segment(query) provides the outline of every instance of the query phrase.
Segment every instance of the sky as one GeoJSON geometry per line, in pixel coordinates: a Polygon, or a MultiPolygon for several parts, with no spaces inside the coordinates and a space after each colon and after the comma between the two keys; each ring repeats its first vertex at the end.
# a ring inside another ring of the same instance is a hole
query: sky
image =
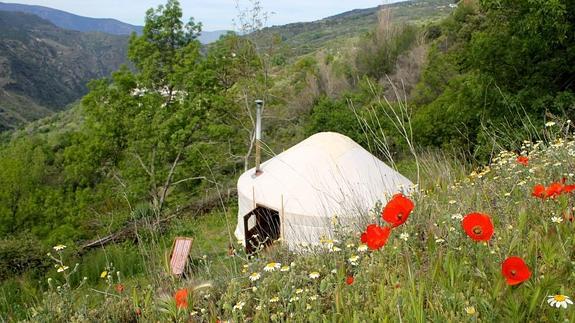
{"type": "MultiPolygon", "coordinates": [[[[16,0],[0,0],[6,2],[45,6],[65,11],[82,16],[98,18],[113,18],[130,24],[143,25],[146,10],[164,4],[167,0],[16,0]]],[[[394,2],[399,0],[267,0],[261,0],[264,11],[272,13],[266,26],[279,25],[295,22],[313,21],[354,9],[374,7],[386,3],[394,2]]],[[[183,10],[185,22],[190,17],[194,17],[195,21],[202,22],[204,31],[220,30],[235,30],[233,21],[239,15],[236,6],[236,0],[179,0],[183,10]]],[[[245,8],[249,6],[251,0],[238,0],[241,6],[245,8]]]]}

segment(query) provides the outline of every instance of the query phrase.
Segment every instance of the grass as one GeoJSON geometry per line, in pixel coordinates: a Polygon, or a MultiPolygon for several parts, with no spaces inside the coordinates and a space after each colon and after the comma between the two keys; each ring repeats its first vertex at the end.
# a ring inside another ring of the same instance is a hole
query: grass
{"type": "MultiPolygon", "coordinates": [[[[431,321],[575,321],[575,312],[572,307],[558,309],[547,305],[547,296],[558,294],[574,296],[575,277],[573,208],[575,197],[565,194],[555,199],[542,200],[531,196],[532,187],[539,183],[546,185],[566,178],[566,182],[575,183],[575,142],[571,136],[547,143],[525,143],[523,150],[529,153],[529,166],[517,164],[515,152],[503,152],[488,166],[461,177],[465,167],[438,155],[421,158],[423,178],[437,178],[412,197],[416,206],[407,223],[394,229],[386,245],[379,251],[364,251],[360,245],[359,233],[336,225],[337,237],[308,248],[308,253],[293,253],[284,249],[280,243],[251,260],[241,254],[228,257],[228,225],[235,225],[234,209],[226,216],[220,212],[196,219],[185,219],[175,222],[165,235],[145,245],[144,270],[131,270],[116,259],[114,266],[121,274],[101,279],[98,273],[108,264],[100,254],[94,255],[74,273],[68,273],[71,282],[68,287],[61,273],[54,272],[52,289],[44,284],[46,294],[26,312],[29,319],[36,321],[67,321],[73,319],[81,321],[206,321],[223,320],[264,322],[273,321],[333,321],[337,322],[388,321],[422,322],[431,321]],[[173,238],[182,235],[195,237],[190,273],[182,280],[168,276],[162,258],[173,238]],[[461,217],[473,211],[491,215],[496,233],[488,243],[472,241],[461,228],[461,217]],[[508,286],[501,272],[501,264],[509,256],[522,256],[533,274],[528,280],[516,286],[508,286]],[[173,296],[182,287],[191,291],[187,308],[177,308],[173,296]],[[265,271],[265,266],[271,262],[281,263],[283,270],[265,271]],[[90,275],[88,284],[81,284],[81,275],[90,275]],[[344,283],[349,276],[355,277],[352,286],[344,283]],[[121,293],[115,290],[119,283],[125,288],[121,293]],[[251,274],[260,278],[251,281],[251,274]],[[316,271],[319,278],[311,278],[316,271]]],[[[123,258],[124,263],[140,264],[136,250],[127,251],[114,247],[106,253],[123,258]]],[[[372,214],[371,221],[382,224],[378,214],[372,214]]]]}

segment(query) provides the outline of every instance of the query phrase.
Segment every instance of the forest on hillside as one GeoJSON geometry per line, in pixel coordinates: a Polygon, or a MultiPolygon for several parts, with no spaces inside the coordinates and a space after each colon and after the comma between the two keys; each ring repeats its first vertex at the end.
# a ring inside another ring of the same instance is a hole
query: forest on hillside
{"type": "MultiPolygon", "coordinates": [[[[575,0],[496,1],[463,0],[448,17],[411,24],[393,21],[392,9],[382,10],[370,31],[355,39],[341,39],[338,46],[315,49],[297,56],[272,32],[258,34],[257,39],[231,33],[205,48],[197,39],[202,26],[192,19],[184,23],[178,0],[168,0],[166,4],[147,12],[143,34],[130,37],[128,56],[133,68],[123,66],[108,78],[91,81],[88,94],[71,110],[0,135],[0,314],[6,320],[30,319],[30,303],[47,312],[50,307],[42,300],[48,291],[47,278],[58,280],[60,268],[45,254],[57,245],[66,245],[65,255],[82,266],[76,275],[65,276],[68,289],[95,287],[108,284],[99,278],[101,270],[112,271],[109,259],[115,259],[115,269],[145,285],[163,269],[162,251],[156,253],[141,250],[161,250],[177,235],[202,235],[194,220],[218,211],[226,222],[234,220],[236,179],[253,165],[255,99],[264,99],[264,155],[266,159],[319,131],[335,131],[350,137],[384,161],[396,167],[425,190],[437,185],[433,178],[420,177],[416,157],[439,152],[457,159],[469,169],[490,163],[501,149],[520,152],[525,140],[536,141],[548,138],[547,123],[566,125],[575,117],[575,0]],[[112,236],[106,242],[107,252],[94,247],[93,242],[112,236]]],[[[215,255],[225,255],[227,245],[235,243],[222,228],[213,241],[223,248],[215,255]]],[[[244,20],[245,33],[262,30],[261,19],[244,20]]],[[[67,321],[75,314],[61,312],[56,320],[67,321]]],[[[217,221],[204,232],[230,224],[217,221]]],[[[121,320],[101,314],[101,320],[121,320]]]]}

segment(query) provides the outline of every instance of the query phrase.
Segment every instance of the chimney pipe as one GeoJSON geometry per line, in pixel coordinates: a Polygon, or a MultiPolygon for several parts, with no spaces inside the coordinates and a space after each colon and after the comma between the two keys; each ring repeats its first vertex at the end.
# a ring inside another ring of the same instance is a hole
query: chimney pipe
{"type": "Polygon", "coordinates": [[[257,176],[261,174],[262,173],[260,168],[261,160],[261,133],[262,129],[261,128],[262,110],[264,102],[265,101],[259,100],[255,100],[256,106],[256,143],[255,141],[256,149],[256,160],[255,175],[257,176]]]}

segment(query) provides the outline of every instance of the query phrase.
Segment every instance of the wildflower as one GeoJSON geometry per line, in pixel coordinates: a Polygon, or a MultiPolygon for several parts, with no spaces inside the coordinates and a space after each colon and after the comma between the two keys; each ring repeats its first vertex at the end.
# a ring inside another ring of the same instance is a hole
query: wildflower
{"type": "Polygon", "coordinates": [[[445,240],[441,238],[436,238],[435,241],[435,243],[439,243],[437,244],[445,242],[445,240]]]}
{"type": "Polygon", "coordinates": [[[351,265],[356,266],[357,264],[358,259],[359,261],[359,256],[355,255],[353,256],[351,256],[348,260],[351,265]]]}
{"type": "Polygon", "coordinates": [[[279,297],[276,296],[276,297],[271,298],[269,302],[272,303],[280,302],[279,301],[279,297]]]}
{"type": "Polygon", "coordinates": [[[457,201],[453,200],[451,200],[447,202],[451,205],[457,203],[457,201]]]}
{"type": "Polygon", "coordinates": [[[548,187],[546,188],[545,192],[545,196],[548,198],[554,198],[558,196],[562,193],[563,189],[563,184],[559,183],[553,183],[548,187]]]}
{"type": "Polygon", "coordinates": [[[558,308],[563,307],[565,310],[568,306],[569,305],[573,305],[573,301],[567,296],[559,294],[557,295],[548,296],[548,297],[547,301],[550,306],[558,308]]]}
{"type": "Polygon", "coordinates": [[[555,125],[556,125],[556,123],[552,121],[545,123],[545,127],[551,127],[555,125]]]}
{"type": "Polygon", "coordinates": [[[409,199],[400,193],[393,196],[391,200],[386,205],[382,212],[382,216],[383,220],[384,220],[392,225],[392,227],[396,227],[406,222],[408,218],[414,207],[414,203],[409,199]]]}
{"type": "Polygon", "coordinates": [[[318,279],[320,277],[320,273],[318,272],[312,272],[309,274],[309,278],[314,279],[318,279]]]}
{"type": "Polygon", "coordinates": [[[400,235],[400,239],[405,240],[403,241],[407,241],[409,237],[409,234],[407,233],[401,233],[400,235]]]}
{"type": "Polygon", "coordinates": [[[337,247],[338,246],[333,246],[331,250],[331,252],[336,252],[341,251],[341,248],[337,247]]]}
{"type": "Polygon", "coordinates": [[[531,275],[531,272],[528,267],[525,263],[523,259],[519,257],[508,257],[502,264],[502,273],[506,280],[507,284],[513,286],[521,283],[529,279],[531,275]]]}
{"type": "Polygon", "coordinates": [[[295,290],[296,295],[297,294],[299,294],[303,293],[303,289],[299,288],[295,290]]]}
{"type": "Polygon", "coordinates": [[[361,241],[367,244],[368,247],[373,250],[377,250],[384,246],[386,243],[390,234],[391,230],[388,226],[383,228],[375,224],[370,224],[367,228],[365,232],[361,236],[361,241]]]}
{"type": "Polygon", "coordinates": [[[459,220],[460,222],[463,218],[464,217],[460,214],[454,214],[450,217],[454,220],[459,220]]]}
{"type": "Polygon", "coordinates": [[[358,252],[364,252],[368,250],[368,246],[365,244],[360,244],[357,249],[358,252]]]}
{"type": "Polygon", "coordinates": [[[543,185],[539,184],[538,184],[533,187],[532,196],[543,199],[546,197],[545,191],[545,187],[543,185]]]}
{"type": "Polygon", "coordinates": [[[476,309],[472,306],[467,306],[469,307],[465,307],[465,310],[468,315],[475,315],[476,313],[476,309]]]}
{"type": "Polygon", "coordinates": [[[563,218],[555,216],[554,215],[551,219],[552,222],[555,223],[559,224],[563,222],[563,218]]]}
{"type": "Polygon", "coordinates": [[[236,310],[242,310],[243,306],[244,308],[245,302],[241,301],[239,302],[233,306],[233,310],[235,311],[236,310]]]}
{"type": "Polygon", "coordinates": [[[249,277],[250,281],[254,282],[260,279],[261,277],[260,273],[254,272],[256,273],[252,273],[249,277]]]}
{"type": "Polygon", "coordinates": [[[106,278],[108,276],[108,272],[107,271],[103,271],[100,276],[102,278],[106,278]]]}
{"type": "Polygon", "coordinates": [[[121,293],[124,291],[124,285],[122,284],[119,284],[115,285],[115,288],[116,292],[121,293]]]}
{"type": "Polygon", "coordinates": [[[179,309],[188,307],[188,290],[184,288],[182,288],[177,291],[174,296],[176,303],[176,307],[179,309]]]}
{"type": "Polygon", "coordinates": [[[66,246],[62,244],[60,244],[55,246],[52,248],[56,251],[60,251],[66,248],[66,246]]]}
{"type": "Polygon", "coordinates": [[[525,156],[518,156],[516,160],[517,162],[518,163],[525,166],[528,166],[529,160],[529,158],[525,156]]]}
{"type": "Polygon", "coordinates": [[[285,265],[281,267],[280,271],[283,272],[288,272],[290,269],[290,267],[285,265]]]}
{"type": "Polygon", "coordinates": [[[57,270],[57,272],[63,272],[68,269],[70,268],[67,266],[59,266],[57,270]]]}
{"type": "Polygon", "coordinates": [[[298,301],[300,298],[297,296],[295,296],[289,299],[290,304],[292,302],[298,301]]]}
{"type": "Polygon", "coordinates": [[[277,269],[280,269],[281,265],[280,263],[273,262],[270,262],[264,267],[264,271],[271,272],[269,271],[273,271],[277,269]]]}
{"type": "Polygon", "coordinates": [[[347,285],[352,285],[354,282],[354,277],[351,275],[350,275],[346,277],[346,281],[345,281],[347,285]]]}
{"type": "Polygon", "coordinates": [[[318,295],[312,295],[311,297],[310,295],[310,300],[314,301],[318,299],[318,295]]]}
{"type": "Polygon", "coordinates": [[[494,228],[491,219],[488,215],[480,213],[471,213],[466,216],[462,221],[463,228],[467,234],[470,238],[476,241],[486,241],[490,240],[494,232],[494,228]]]}

